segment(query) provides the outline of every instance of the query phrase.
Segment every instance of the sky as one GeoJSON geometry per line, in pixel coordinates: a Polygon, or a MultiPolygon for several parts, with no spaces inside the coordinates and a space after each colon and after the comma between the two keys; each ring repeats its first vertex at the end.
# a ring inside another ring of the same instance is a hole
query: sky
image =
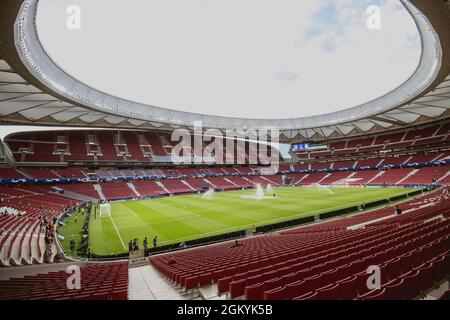
{"type": "Polygon", "coordinates": [[[212,115],[268,119],[311,116],[344,109],[367,102],[387,93],[407,80],[417,68],[421,52],[419,35],[413,20],[398,0],[126,0],[40,0],[37,21],[39,37],[45,49],[54,61],[75,78],[97,89],[126,99],[166,108],[212,115]],[[367,8],[372,5],[380,7],[381,28],[373,30],[367,27],[367,8]],[[80,29],[67,28],[67,20],[73,17],[66,10],[71,4],[79,7],[80,29]]]}

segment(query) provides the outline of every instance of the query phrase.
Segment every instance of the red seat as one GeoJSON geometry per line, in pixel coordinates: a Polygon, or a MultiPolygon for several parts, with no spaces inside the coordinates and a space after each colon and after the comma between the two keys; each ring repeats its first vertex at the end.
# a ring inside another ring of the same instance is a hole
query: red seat
{"type": "Polygon", "coordinates": [[[101,293],[96,293],[90,296],[89,300],[110,300],[110,293],[108,292],[103,292],[101,293]]]}
{"type": "Polygon", "coordinates": [[[367,282],[369,278],[371,275],[366,273],[365,270],[357,275],[357,281],[358,295],[361,296],[367,293],[371,290],[368,285],[367,282]]]}
{"type": "Polygon", "coordinates": [[[445,256],[438,256],[433,262],[433,281],[436,283],[440,283],[442,280],[446,278],[446,274],[449,270],[445,264],[445,256]]]}
{"type": "Polygon", "coordinates": [[[223,293],[228,292],[230,283],[231,283],[233,277],[229,276],[228,277],[222,278],[217,281],[217,283],[218,291],[219,295],[223,293]]]}
{"type": "Polygon", "coordinates": [[[305,281],[303,280],[302,280],[297,281],[297,282],[286,285],[286,299],[290,300],[296,297],[304,294],[308,292],[305,285],[305,281]]]}
{"type": "Polygon", "coordinates": [[[263,274],[262,275],[261,280],[263,281],[267,281],[272,279],[277,278],[278,272],[276,270],[272,270],[272,271],[267,272],[263,274]]]}
{"type": "Polygon", "coordinates": [[[423,252],[422,253],[422,248],[418,248],[412,253],[410,261],[412,269],[413,268],[415,268],[423,264],[423,260],[422,256],[423,252]]]}
{"type": "Polygon", "coordinates": [[[401,300],[405,297],[403,297],[403,293],[404,279],[399,278],[392,281],[387,284],[386,283],[385,289],[386,287],[385,297],[383,297],[387,300],[401,300]]]}
{"type": "Polygon", "coordinates": [[[247,279],[240,279],[242,280],[232,281],[229,286],[230,294],[231,299],[232,298],[235,298],[244,295],[245,291],[244,290],[247,284],[247,279]]]}
{"type": "Polygon", "coordinates": [[[127,290],[122,290],[120,291],[113,291],[112,294],[112,300],[128,300],[128,294],[127,290]]]}
{"type": "Polygon", "coordinates": [[[337,274],[336,269],[333,269],[322,273],[322,285],[324,286],[329,284],[334,283],[338,280],[337,278],[337,274]]]}
{"type": "Polygon", "coordinates": [[[405,274],[412,270],[410,260],[411,256],[411,252],[400,257],[400,266],[402,274],[405,274]]]}
{"type": "Polygon", "coordinates": [[[259,269],[255,269],[248,272],[247,277],[251,277],[258,276],[263,273],[261,268],[257,268],[259,269]]]}
{"type": "Polygon", "coordinates": [[[198,279],[199,283],[200,286],[204,286],[209,285],[212,283],[212,273],[210,272],[206,273],[204,273],[199,275],[198,279]]]}
{"type": "Polygon", "coordinates": [[[319,288],[321,287],[322,274],[318,274],[318,275],[312,276],[305,279],[305,286],[308,291],[314,291],[319,288]]]}
{"type": "Polygon", "coordinates": [[[358,294],[357,287],[357,276],[350,276],[345,279],[338,281],[339,289],[339,295],[340,299],[345,300],[352,300],[356,298],[358,294]]]}
{"type": "Polygon", "coordinates": [[[259,283],[250,286],[246,286],[245,289],[245,296],[247,300],[263,300],[264,298],[264,285],[263,283],[259,283]]]}
{"type": "Polygon", "coordinates": [[[316,292],[309,292],[307,293],[302,295],[294,298],[293,300],[316,300],[317,294],[316,292]]]}
{"type": "Polygon", "coordinates": [[[186,278],[185,279],[185,286],[186,290],[188,290],[193,289],[198,287],[199,281],[197,280],[199,280],[198,276],[190,276],[186,278]]]}
{"type": "Polygon", "coordinates": [[[247,278],[248,277],[248,273],[245,272],[243,273],[236,274],[232,276],[232,280],[235,281],[247,278]]]}
{"type": "Polygon", "coordinates": [[[411,300],[419,296],[420,293],[419,280],[420,271],[418,269],[407,274],[402,277],[404,280],[404,293],[405,299],[410,300],[411,300]]]}
{"type": "Polygon", "coordinates": [[[367,262],[363,259],[359,259],[359,260],[354,262],[352,265],[352,273],[355,274],[362,272],[367,270],[367,262]]]}
{"type": "Polygon", "coordinates": [[[352,268],[351,264],[346,264],[337,268],[337,280],[340,280],[345,279],[351,276],[352,275],[351,268],[352,268]]]}
{"type": "Polygon", "coordinates": [[[283,285],[282,280],[281,278],[276,278],[264,282],[264,290],[270,290],[279,287],[283,285]]]}
{"type": "Polygon", "coordinates": [[[212,277],[214,282],[216,282],[220,279],[225,277],[224,272],[224,270],[222,269],[218,270],[216,270],[212,272],[212,277]]]}
{"type": "Polygon", "coordinates": [[[286,288],[284,287],[280,287],[270,290],[264,292],[264,300],[284,300],[286,297],[286,288]]]}
{"type": "Polygon", "coordinates": [[[359,297],[359,299],[366,300],[383,300],[384,295],[386,290],[386,288],[382,288],[378,289],[374,289],[367,293],[359,297]]]}
{"type": "Polygon", "coordinates": [[[339,285],[337,284],[330,284],[330,285],[318,289],[317,292],[317,300],[338,300],[339,298],[339,285]]]}
{"type": "Polygon", "coordinates": [[[391,260],[388,263],[388,276],[389,280],[393,280],[397,278],[401,275],[400,266],[400,262],[399,264],[400,258],[396,258],[391,260]]]}
{"type": "Polygon", "coordinates": [[[247,280],[247,285],[251,285],[256,284],[260,282],[262,282],[262,277],[263,279],[262,275],[256,275],[254,276],[248,277],[247,280]]]}
{"type": "Polygon", "coordinates": [[[311,268],[308,268],[304,269],[297,271],[297,279],[302,280],[303,280],[315,274],[314,270],[311,269],[311,268]]]}
{"type": "Polygon", "coordinates": [[[433,285],[433,268],[434,266],[432,262],[429,262],[417,268],[420,272],[419,281],[420,285],[420,289],[424,292],[428,291],[433,285]]]}
{"type": "Polygon", "coordinates": [[[297,278],[296,273],[292,273],[285,275],[281,276],[281,279],[282,285],[286,285],[295,282],[297,278]]]}

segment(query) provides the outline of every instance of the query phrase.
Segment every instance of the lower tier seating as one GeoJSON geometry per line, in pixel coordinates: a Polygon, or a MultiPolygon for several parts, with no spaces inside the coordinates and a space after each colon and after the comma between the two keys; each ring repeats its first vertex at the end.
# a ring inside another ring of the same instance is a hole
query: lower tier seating
{"type": "Polygon", "coordinates": [[[113,263],[111,264],[93,264],[80,268],[80,289],[67,289],[67,280],[70,275],[65,271],[51,272],[44,274],[40,274],[33,276],[26,276],[22,278],[13,278],[6,281],[0,281],[0,300],[101,300],[128,300],[128,263],[113,263]]]}
{"type": "Polygon", "coordinates": [[[232,298],[242,297],[253,300],[264,299],[411,299],[419,297],[445,278],[450,270],[450,220],[446,219],[450,210],[447,191],[433,198],[419,199],[428,202],[432,205],[418,209],[411,207],[411,211],[375,224],[371,224],[361,229],[318,230],[307,233],[286,232],[281,234],[253,238],[244,241],[237,247],[226,244],[217,245],[185,252],[150,258],[150,262],[167,280],[178,284],[188,290],[216,282],[219,294],[227,294],[232,298]],[[371,265],[378,265],[381,271],[381,288],[371,290],[365,285],[370,275],[366,271],[371,265]]]}

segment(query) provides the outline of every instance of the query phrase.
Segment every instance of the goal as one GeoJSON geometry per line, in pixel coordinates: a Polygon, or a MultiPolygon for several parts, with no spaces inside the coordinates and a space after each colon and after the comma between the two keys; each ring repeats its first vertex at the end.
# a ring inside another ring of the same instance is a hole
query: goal
{"type": "Polygon", "coordinates": [[[99,205],[99,211],[100,217],[110,217],[111,215],[111,207],[109,203],[103,203],[99,205]]]}

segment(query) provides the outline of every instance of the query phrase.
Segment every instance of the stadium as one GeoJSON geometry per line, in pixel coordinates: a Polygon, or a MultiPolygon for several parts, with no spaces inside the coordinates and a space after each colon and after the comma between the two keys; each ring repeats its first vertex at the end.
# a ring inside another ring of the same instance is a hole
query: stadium
{"type": "MultiPolygon", "coordinates": [[[[131,1],[111,4],[112,20],[131,15],[139,28],[134,35],[124,24],[96,33],[93,24],[106,2],[98,0],[96,13],[87,10],[88,1],[1,0],[0,9],[0,300],[428,300],[450,300],[450,2],[442,0],[396,0],[391,12],[409,23],[416,36],[407,36],[407,46],[396,49],[397,38],[404,37],[399,23],[388,30],[387,61],[394,61],[379,79],[356,66],[364,46],[346,37],[352,32],[333,27],[339,13],[347,24],[359,24],[363,15],[364,27],[353,32],[366,40],[367,49],[378,40],[366,19],[376,18],[377,6],[388,12],[389,1],[363,1],[330,14],[328,0],[318,1],[302,19],[315,16],[325,31],[305,29],[293,50],[307,51],[324,35],[325,42],[303,67],[308,76],[294,70],[296,55],[272,48],[294,34],[289,18],[297,19],[289,1],[284,6],[271,3],[272,14],[287,22],[260,39],[244,27],[248,18],[233,7],[215,6],[196,1],[182,6],[187,14],[204,14],[186,21],[155,0],[144,9],[131,1]],[[236,50],[222,51],[229,43],[198,31],[207,29],[236,40],[236,50]],[[154,54],[152,61],[139,61],[142,36],[155,43],[145,55],[154,54]],[[348,65],[326,62],[342,47],[348,65]],[[397,76],[395,67],[412,55],[413,67],[397,76]],[[234,27],[220,26],[224,12],[234,12],[234,27]],[[261,69],[273,64],[274,54],[284,62],[272,68],[267,82],[261,69]],[[257,43],[263,58],[249,53],[252,49],[249,43],[257,43]],[[181,25],[192,38],[176,38],[181,25]],[[211,45],[194,51],[206,37],[211,45]],[[225,63],[229,58],[246,64],[237,66],[225,63]],[[75,34],[80,27],[95,36],[75,34]],[[180,51],[175,41],[190,43],[180,51]],[[61,20],[65,28],[69,30],[55,31],[61,20]],[[122,47],[136,55],[124,57],[122,47]],[[361,94],[374,86],[377,90],[365,96],[361,94]],[[163,24],[159,30],[144,23],[163,24]],[[154,74],[148,73],[145,64],[150,64],[154,74]],[[172,31],[174,18],[181,21],[172,31]],[[333,107],[330,100],[342,99],[333,107]],[[150,14],[149,8],[161,10],[150,14]]],[[[252,24],[264,28],[270,15],[255,16],[252,24]]],[[[380,68],[373,62],[373,72],[380,68]]]]}

